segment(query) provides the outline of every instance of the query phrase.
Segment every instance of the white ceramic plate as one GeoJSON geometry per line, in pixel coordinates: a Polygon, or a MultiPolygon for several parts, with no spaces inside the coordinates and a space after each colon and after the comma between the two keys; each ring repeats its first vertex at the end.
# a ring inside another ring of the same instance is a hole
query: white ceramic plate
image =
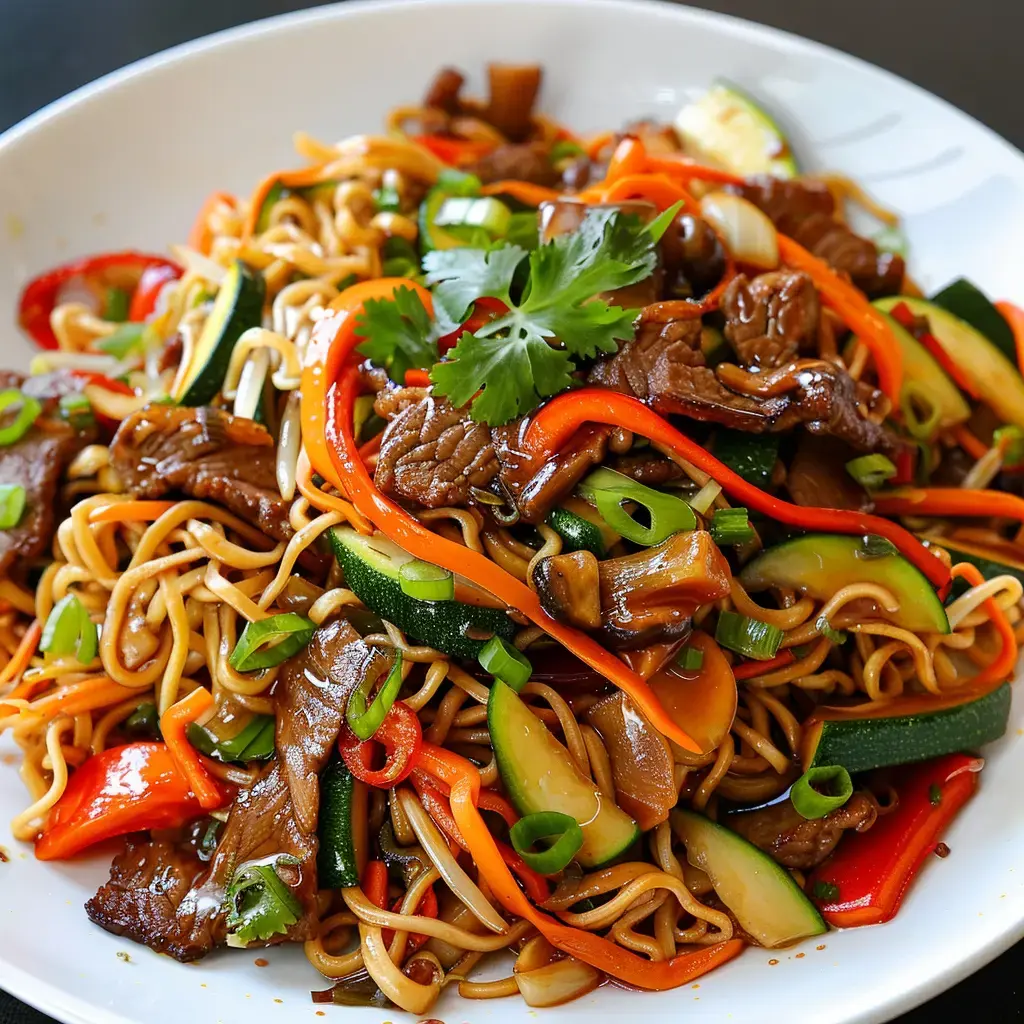
{"type": "MultiPolygon", "coordinates": [[[[268,170],[293,164],[290,136],[298,128],[328,139],[377,128],[389,106],[416,99],[440,64],[456,64],[478,77],[487,59],[538,60],[545,64],[544,108],[581,130],[602,129],[648,113],[668,119],[686,97],[720,75],[740,83],[778,113],[806,166],[848,172],[907,217],[914,273],[927,290],[965,272],[995,295],[1024,300],[1019,254],[1024,230],[1024,158],[967,116],[897,78],[821,46],[736,20],[668,5],[564,0],[441,0],[427,3],[351,3],[264,22],[169,51],[110,76],[41,112],[0,139],[0,309],[11,324],[19,289],[31,274],[76,255],[131,246],[159,251],[170,241],[183,239],[202,200],[214,188],[246,193],[268,170]]],[[[946,836],[953,856],[928,865],[894,923],[832,935],[777,954],[755,949],[689,988],[659,995],[638,995],[610,988],[545,1015],[552,1020],[610,1019],[624,1013],[684,1014],[691,1021],[862,1022],[886,1020],[960,980],[1024,935],[1024,819],[1019,810],[1019,780],[1024,774],[1020,699],[1007,736],[991,750],[980,793],[946,836]]],[[[318,1020],[309,989],[327,987],[297,950],[270,950],[264,969],[254,967],[255,953],[218,953],[199,966],[183,966],[107,934],[88,923],[81,905],[106,875],[108,857],[70,865],[42,865],[0,825],[0,839],[12,859],[0,867],[0,985],[65,1022],[157,1024],[318,1020]]],[[[442,1019],[505,1024],[537,1016],[519,1000],[468,1003],[451,996],[434,1011],[442,1019]]],[[[0,821],[5,822],[25,804],[15,768],[0,765],[0,821]]],[[[0,335],[0,363],[26,364],[30,347],[7,326],[0,335]]],[[[377,1022],[390,1013],[326,1008],[326,1014],[377,1022]]]]}

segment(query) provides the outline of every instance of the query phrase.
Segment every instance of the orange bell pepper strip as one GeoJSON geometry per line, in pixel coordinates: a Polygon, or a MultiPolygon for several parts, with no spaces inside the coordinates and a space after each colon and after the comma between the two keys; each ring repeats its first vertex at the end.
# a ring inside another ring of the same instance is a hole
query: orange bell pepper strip
{"type": "Polygon", "coordinates": [[[628,136],[620,141],[614,151],[608,165],[604,182],[609,185],[623,177],[636,174],[641,174],[648,170],[648,159],[645,147],[641,140],[628,136]]]}
{"type": "Polygon", "coordinates": [[[737,681],[763,675],[786,667],[796,660],[795,656],[791,650],[785,650],[774,658],[762,661],[749,661],[733,666],[734,677],[737,681]]]}
{"type": "MultiPolygon", "coordinates": [[[[856,535],[875,534],[889,540],[939,588],[949,582],[948,568],[912,534],[897,524],[877,516],[854,511],[797,506],[773,497],[742,478],[655,412],[633,397],[603,389],[584,388],[560,394],[535,414],[524,436],[525,446],[538,457],[549,456],[559,451],[582,426],[591,422],[623,427],[664,446],[710,475],[731,495],[745,505],[779,522],[805,530],[856,535]]],[[[1024,510],[1024,499],[1017,500],[1024,510]]]]}
{"type": "Polygon", "coordinates": [[[186,735],[187,726],[214,709],[214,701],[209,691],[200,686],[166,710],[160,718],[160,729],[167,747],[179,770],[188,782],[201,807],[206,810],[212,810],[224,805],[223,791],[205,768],[196,749],[189,742],[186,735]]]}
{"type": "Polygon", "coordinates": [[[365,866],[361,880],[361,888],[368,901],[380,909],[385,910],[388,905],[388,873],[386,864],[382,861],[370,860],[365,866]]]}
{"type": "Polygon", "coordinates": [[[994,517],[1013,519],[1024,524],[1024,499],[1010,493],[985,489],[975,489],[944,487],[910,488],[877,494],[874,501],[876,510],[883,515],[994,517]]]}
{"type": "Polygon", "coordinates": [[[783,263],[808,274],[827,304],[839,314],[843,321],[869,349],[874,361],[880,388],[898,408],[903,378],[902,350],[885,319],[859,290],[842,278],[826,263],[785,235],[778,234],[779,255],[783,263]]]}
{"type": "Polygon", "coordinates": [[[1014,336],[1018,369],[1024,376],[1024,309],[1006,300],[1002,300],[995,303],[996,308],[1006,319],[1014,336]]]}
{"type": "Polygon", "coordinates": [[[963,424],[958,424],[951,431],[958,444],[974,459],[978,460],[988,453],[989,448],[980,440],[963,424]]]}
{"type": "MultiPolygon", "coordinates": [[[[93,844],[115,837],[144,830],[178,827],[203,815],[204,810],[164,742],[139,742],[111,748],[89,758],[71,774],[63,794],[48,814],[35,848],[35,856],[41,860],[61,860],[70,858],[93,844]]],[[[230,790],[215,782],[218,789],[218,806],[230,801],[230,790]]]]}
{"type": "Polygon", "coordinates": [[[117,523],[154,521],[175,506],[176,502],[155,500],[129,500],[100,507],[90,512],[89,523],[101,523],[112,522],[117,523]]]}
{"type": "Polygon", "coordinates": [[[908,888],[929,855],[933,853],[940,835],[976,790],[981,760],[962,754],[954,754],[932,761],[899,769],[892,783],[900,801],[892,812],[880,817],[867,832],[847,834],[835,854],[808,878],[808,889],[829,894],[816,900],[824,918],[833,927],[846,928],[883,923],[895,916],[908,888]]]}
{"type": "Polygon", "coordinates": [[[738,955],[745,945],[741,940],[735,939],[661,961],[649,961],[595,934],[567,926],[535,908],[516,883],[477,808],[481,789],[479,772],[472,763],[458,755],[432,744],[424,744],[420,752],[421,768],[450,787],[451,810],[460,831],[465,839],[475,865],[497,900],[511,913],[530,922],[557,948],[630,985],[649,990],[668,990],[687,983],[738,955]]]}
{"type": "Polygon", "coordinates": [[[496,143],[489,141],[464,139],[433,134],[413,136],[413,141],[428,150],[444,163],[457,168],[462,168],[486,156],[496,148],[496,143]]]}
{"type": "Polygon", "coordinates": [[[187,243],[189,247],[205,255],[209,254],[213,238],[213,234],[208,223],[210,215],[218,206],[227,205],[233,209],[237,208],[237,201],[234,196],[224,192],[216,191],[208,196],[199,211],[187,237],[187,243]]]}

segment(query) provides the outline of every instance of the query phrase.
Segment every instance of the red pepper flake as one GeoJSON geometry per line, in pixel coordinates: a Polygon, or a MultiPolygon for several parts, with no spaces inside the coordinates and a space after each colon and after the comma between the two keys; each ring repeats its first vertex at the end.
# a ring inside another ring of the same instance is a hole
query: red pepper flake
{"type": "Polygon", "coordinates": [[[798,959],[804,958],[806,954],[804,953],[799,953],[795,955],[795,958],[798,959]]]}
{"type": "Polygon", "coordinates": [[[319,1010],[315,1011],[315,1015],[319,1017],[323,1017],[327,1015],[326,1014],[325,1011],[319,1010]]]}
{"type": "Polygon", "coordinates": [[[0,847],[0,863],[5,863],[9,862],[10,858],[6,850],[2,847],[0,847]]]}
{"type": "Polygon", "coordinates": [[[770,959],[768,962],[769,965],[772,966],[778,965],[780,961],[777,959],[770,959]]]}
{"type": "Polygon", "coordinates": [[[943,842],[939,842],[936,846],[934,851],[935,855],[941,859],[948,857],[951,851],[949,846],[943,842]]]}
{"type": "Polygon", "coordinates": [[[815,947],[817,951],[821,951],[826,949],[826,945],[822,944],[815,947]]]}
{"type": "Polygon", "coordinates": [[[262,968],[269,966],[269,961],[263,958],[257,958],[254,962],[255,966],[262,968]]]}

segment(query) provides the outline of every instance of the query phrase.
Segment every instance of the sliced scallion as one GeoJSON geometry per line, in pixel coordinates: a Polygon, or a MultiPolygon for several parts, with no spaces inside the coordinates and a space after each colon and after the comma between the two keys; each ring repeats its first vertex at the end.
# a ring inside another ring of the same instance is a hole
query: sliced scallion
{"type": "Polygon", "coordinates": [[[853,794],[853,784],[847,769],[840,765],[812,767],[793,784],[790,794],[790,799],[795,810],[805,819],[816,819],[824,817],[832,811],[844,805],[853,794]]]}
{"type": "Polygon", "coordinates": [[[602,468],[590,474],[579,486],[580,493],[595,504],[599,512],[609,526],[627,540],[645,546],[658,545],[676,532],[695,529],[696,519],[693,509],[679,497],[655,490],[610,469],[602,468]],[[646,508],[650,521],[649,527],[637,522],[623,507],[623,502],[633,502],[646,508]]]}
{"type": "Polygon", "coordinates": [[[454,597],[454,576],[451,571],[428,562],[416,559],[402,564],[399,568],[399,581],[402,592],[412,598],[425,601],[451,601],[454,597]]]}
{"type": "Polygon", "coordinates": [[[91,663],[98,655],[98,637],[97,626],[92,622],[86,609],[74,594],[67,594],[52,609],[45,623],[40,640],[40,650],[54,657],[74,656],[83,665],[91,663]]]}
{"type": "Polygon", "coordinates": [[[26,492],[23,486],[16,484],[0,484],[0,529],[10,529],[17,525],[23,514],[26,502],[26,492]]]}
{"type": "Polygon", "coordinates": [[[60,415],[78,430],[89,425],[95,420],[91,405],[87,397],[81,393],[70,393],[61,396],[59,400],[60,415]]]}
{"type": "Polygon", "coordinates": [[[145,335],[145,323],[123,323],[110,335],[94,342],[94,347],[98,350],[121,361],[138,350],[143,346],[145,335]]]}
{"type": "Polygon", "coordinates": [[[845,643],[848,637],[847,633],[833,629],[830,624],[826,616],[822,615],[816,620],[816,627],[820,635],[824,637],[834,644],[841,645],[845,643]]]}
{"type": "Polygon", "coordinates": [[[926,387],[917,381],[906,381],[903,386],[900,397],[900,406],[903,416],[904,425],[913,438],[922,442],[928,442],[933,438],[940,425],[942,414],[942,410],[926,387]]]}
{"type": "Polygon", "coordinates": [[[710,526],[710,532],[713,540],[718,546],[743,544],[753,539],[756,535],[749,521],[747,509],[743,508],[729,508],[715,510],[710,526]]]}
{"type": "Polygon", "coordinates": [[[10,446],[18,441],[26,434],[42,411],[41,405],[35,398],[25,395],[16,388],[0,392],[0,417],[10,409],[16,408],[14,418],[4,426],[0,427],[0,447],[10,446]]]}
{"type": "Polygon", "coordinates": [[[705,653],[701,650],[690,646],[685,646],[675,658],[677,666],[685,671],[696,671],[702,668],[705,653]]]}
{"type": "Polygon", "coordinates": [[[858,457],[846,463],[846,470],[853,479],[867,490],[875,490],[897,475],[897,469],[890,459],[883,455],[875,453],[858,457]]]}
{"type": "Polygon", "coordinates": [[[122,323],[128,319],[131,298],[128,292],[121,288],[111,287],[106,290],[103,314],[106,321],[122,323]]]}
{"type": "Polygon", "coordinates": [[[555,874],[565,869],[582,846],[584,838],[580,824],[572,816],[559,812],[549,811],[530,814],[523,817],[512,826],[509,835],[514,849],[531,868],[542,874],[548,875],[555,874]],[[541,839],[554,839],[552,845],[540,852],[531,848],[541,839]]]}
{"type": "Polygon", "coordinates": [[[1024,463],[1024,432],[1018,425],[1012,424],[1000,427],[995,430],[993,436],[993,444],[1003,450],[1003,462],[1005,466],[1015,468],[1024,463]]]}
{"type": "Polygon", "coordinates": [[[517,649],[501,638],[494,635],[482,648],[478,656],[479,661],[484,670],[503,682],[516,692],[520,692],[532,676],[533,668],[531,662],[517,649]]]}
{"type": "Polygon", "coordinates": [[[396,650],[395,661],[384,683],[368,707],[366,703],[366,690],[363,686],[354,690],[350,697],[346,711],[346,720],[353,733],[361,740],[370,740],[377,731],[395,702],[402,683],[402,670],[403,660],[401,650],[396,650]]]}
{"type": "Polygon", "coordinates": [[[585,150],[578,144],[570,140],[561,140],[552,147],[549,154],[549,158],[552,164],[556,164],[566,159],[579,157],[585,155],[585,150]]]}
{"type": "Polygon", "coordinates": [[[493,197],[469,197],[457,196],[445,199],[439,209],[434,222],[437,226],[444,227],[476,228],[484,230],[493,238],[503,237],[508,228],[511,218],[511,212],[505,204],[493,197]]]}
{"type": "Polygon", "coordinates": [[[250,761],[266,760],[273,755],[275,748],[275,718],[268,715],[255,715],[236,735],[226,740],[221,740],[208,728],[191,722],[187,729],[187,738],[192,745],[208,756],[220,761],[246,763],[250,761]]]}
{"type": "Polygon", "coordinates": [[[458,196],[478,196],[482,185],[481,180],[475,175],[452,168],[446,168],[440,172],[437,181],[437,187],[443,192],[458,196]]]}
{"type": "Polygon", "coordinates": [[[397,213],[400,211],[401,203],[399,195],[395,187],[382,185],[381,187],[373,191],[373,198],[375,207],[378,212],[388,212],[397,213]]]}
{"type": "Polygon", "coordinates": [[[768,660],[775,657],[784,636],[783,630],[771,624],[733,612],[721,611],[716,628],[715,638],[720,645],[745,656],[757,660],[768,660]]]}
{"type": "Polygon", "coordinates": [[[315,623],[296,613],[286,612],[255,622],[248,623],[238,641],[229,659],[230,666],[241,672],[251,672],[276,666],[296,654],[308,643],[316,629],[315,623]]]}

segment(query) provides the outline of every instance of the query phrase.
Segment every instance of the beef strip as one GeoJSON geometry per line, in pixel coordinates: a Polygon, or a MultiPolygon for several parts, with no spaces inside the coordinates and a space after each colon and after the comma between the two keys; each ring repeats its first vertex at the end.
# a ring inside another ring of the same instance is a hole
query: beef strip
{"type": "Polygon", "coordinates": [[[905,271],[904,259],[898,255],[879,251],[873,242],[858,235],[835,217],[835,202],[827,187],[815,182],[777,179],[769,176],[754,176],[742,185],[729,187],[756,205],[766,213],[781,233],[786,234],[837,270],[845,272],[858,287],[872,298],[900,292],[905,271]]]}
{"type": "Polygon", "coordinates": [[[610,468],[643,484],[657,487],[686,477],[681,467],[669,459],[651,450],[642,450],[622,455],[609,461],[610,468]]]}
{"type": "Polygon", "coordinates": [[[0,448],[0,484],[20,485],[25,491],[25,510],[15,526],[0,531],[0,574],[5,574],[15,565],[30,561],[45,553],[51,545],[59,510],[60,485],[68,465],[83,447],[95,439],[95,428],[91,426],[77,430],[56,414],[57,401],[61,395],[81,391],[81,380],[65,373],[26,378],[16,372],[5,372],[0,379],[0,390],[19,390],[40,402],[42,411],[35,424],[14,444],[0,448]]]}
{"type": "Polygon", "coordinates": [[[512,179],[554,188],[561,176],[549,159],[545,147],[538,144],[524,143],[499,145],[491,152],[477,160],[466,169],[474,174],[485,184],[512,179]]]}
{"type": "Polygon", "coordinates": [[[542,68],[535,64],[520,65],[493,63],[488,65],[489,100],[485,112],[485,119],[513,142],[520,142],[528,137],[533,129],[533,111],[542,82],[543,75],[542,68]]]}
{"type": "Polygon", "coordinates": [[[809,820],[802,817],[788,799],[759,810],[729,815],[727,822],[729,827],[771,856],[778,863],[789,868],[808,870],[822,863],[834,850],[846,830],[865,831],[873,825],[877,817],[877,803],[862,793],[855,793],[846,804],[822,818],[809,820]]]}
{"type": "Polygon", "coordinates": [[[869,495],[846,471],[845,466],[853,456],[852,450],[842,442],[834,438],[805,433],[798,440],[796,450],[786,472],[785,485],[793,502],[802,506],[857,510],[869,512],[874,508],[869,495]]]}
{"type": "Polygon", "coordinates": [[[276,743],[279,758],[266,765],[252,789],[241,791],[232,806],[224,832],[210,865],[200,873],[196,857],[185,857],[163,841],[131,845],[112,867],[111,879],[86,906],[91,919],[103,927],[184,961],[199,959],[226,940],[226,888],[239,866],[285,854],[298,862],[280,870],[303,910],[298,922],[269,942],[302,941],[313,936],[317,920],[317,849],[318,777],[333,750],[352,689],[384,666],[383,658],[365,645],[348,622],[341,618],[319,628],[305,649],[285,664],[273,689],[277,705],[276,743]]]}
{"type": "Polygon", "coordinates": [[[191,408],[153,404],[123,420],[111,445],[111,463],[129,493],[138,498],[156,499],[172,492],[181,492],[194,499],[214,501],[230,510],[276,540],[288,540],[293,534],[288,517],[290,503],[280,496],[276,475],[276,457],[273,439],[263,426],[212,407],[191,408]]]}
{"type": "Polygon", "coordinates": [[[456,115],[460,109],[460,92],[465,80],[463,75],[456,69],[445,67],[438,72],[428,88],[423,104],[428,108],[439,109],[450,115],[456,115]]]}

